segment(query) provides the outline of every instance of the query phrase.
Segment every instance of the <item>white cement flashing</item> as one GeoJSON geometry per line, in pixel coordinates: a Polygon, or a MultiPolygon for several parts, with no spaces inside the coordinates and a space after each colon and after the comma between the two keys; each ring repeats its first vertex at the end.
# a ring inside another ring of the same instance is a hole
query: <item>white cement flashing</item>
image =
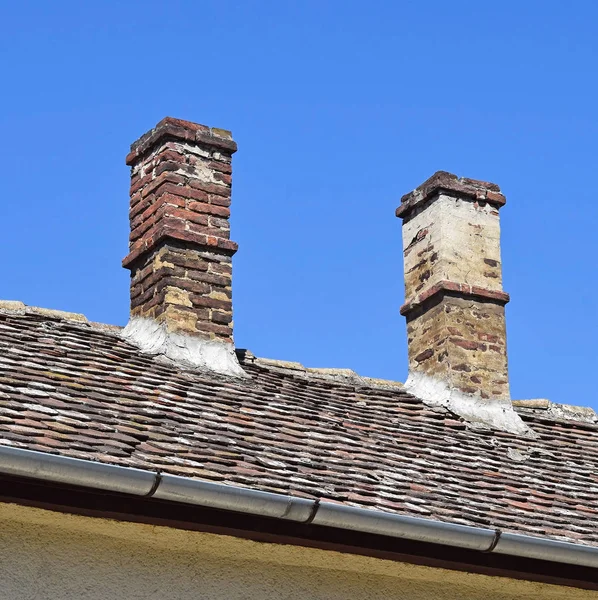
{"type": "Polygon", "coordinates": [[[443,381],[418,372],[410,372],[405,385],[406,391],[421,399],[426,405],[443,407],[472,423],[484,424],[496,429],[516,434],[534,435],[514,410],[509,400],[485,399],[478,396],[466,394],[456,389],[450,387],[443,381]]]}
{"type": "Polygon", "coordinates": [[[169,332],[164,324],[150,318],[132,317],[121,334],[124,339],[136,346],[143,352],[154,355],[162,355],[183,366],[205,370],[229,376],[242,377],[247,376],[239,364],[232,344],[214,340],[207,340],[191,335],[169,332]]]}

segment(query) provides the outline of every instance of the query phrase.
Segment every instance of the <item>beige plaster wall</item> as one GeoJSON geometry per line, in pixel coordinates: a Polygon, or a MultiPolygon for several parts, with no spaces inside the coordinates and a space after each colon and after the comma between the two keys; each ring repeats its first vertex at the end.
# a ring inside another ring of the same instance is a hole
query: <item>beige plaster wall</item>
{"type": "Polygon", "coordinates": [[[275,600],[287,599],[366,600],[386,599],[417,600],[472,599],[477,600],[583,598],[598,598],[598,593],[436,569],[326,551],[271,544],[263,544],[230,537],[76,516],[0,503],[0,598],[13,600],[96,599],[150,600],[154,599],[275,600]]]}

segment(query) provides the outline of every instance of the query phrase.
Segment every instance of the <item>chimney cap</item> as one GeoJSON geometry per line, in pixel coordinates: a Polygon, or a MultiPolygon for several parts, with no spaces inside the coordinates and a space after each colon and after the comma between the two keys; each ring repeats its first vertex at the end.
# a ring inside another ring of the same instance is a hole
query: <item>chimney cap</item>
{"type": "Polygon", "coordinates": [[[130,166],[166,137],[182,141],[204,144],[213,148],[218,148],[232,155],[237,149],[237,144],[232,138],[231,131],[212,127],[166,116],[151,130],[142,136],[131,145],[131,151],[126,158],[126,164],[130,166]]]}
{"type": "Polygon", "coordinates": [[[438,171],[415,189],[402,197],[400,206],[396,210],[396,216],[404,218],[416,207],[441,192],[446,192],[450,195],[462,196],[476,200],[482,200],[490,203],[500,208],[506,203],[506,199],[497,184],[463,177],[460,178],[453,174],[445,171],[438,171]]]}

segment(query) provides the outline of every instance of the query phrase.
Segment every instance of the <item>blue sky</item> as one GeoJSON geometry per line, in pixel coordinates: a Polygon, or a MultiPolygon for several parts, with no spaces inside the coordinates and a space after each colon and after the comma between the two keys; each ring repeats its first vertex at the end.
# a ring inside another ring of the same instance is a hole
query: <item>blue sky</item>
{"type": "Polygon", "coordinates": [[[232,130],[240,148],[234,159],[232,238],[241,245],[234,262],[235,342],[259,355],[303,362],[307,366],[349,367],[364,375],[404,380],[407,366],[405,324],[398,311],[403,299],[400,221],[393,216],[401,197],[438,169],[499,183],[508,200],[502,212],[504,287],[512,296],[507,312],[511,389],[514,398],[546,397],[558,402],[598,406],[594,379],[598,364],[598,269],[596,265],[598,214],[594,178],[597,173],[597,2],[369,1],[142,1],[124,2],[6,2],[1,5],[0,59],[3,87],[0,97],[3,179],[0,298],[87,314],[91,320],[125,325],[128,315],[128,273],[119,264],[127,252],[128,170],[123,161],[130,143],[167,115],[232,130]]]}

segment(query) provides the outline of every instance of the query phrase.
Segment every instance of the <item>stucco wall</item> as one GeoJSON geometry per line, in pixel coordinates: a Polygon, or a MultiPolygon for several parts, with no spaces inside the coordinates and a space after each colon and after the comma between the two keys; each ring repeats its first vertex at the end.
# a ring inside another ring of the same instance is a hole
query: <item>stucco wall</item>
{"type": "Polygon", "coordinates": [[[230,537],[69,515],[0,503],[0,598],[14,600],[62,600],[151,599],[278,600],[284,599],[371,600],[381,599],[422,600],[466,599],[481,600],[583,598],[598,598],[598,593],[436,569],[326,551],[271,544],[263,544],[230,537]]]}

